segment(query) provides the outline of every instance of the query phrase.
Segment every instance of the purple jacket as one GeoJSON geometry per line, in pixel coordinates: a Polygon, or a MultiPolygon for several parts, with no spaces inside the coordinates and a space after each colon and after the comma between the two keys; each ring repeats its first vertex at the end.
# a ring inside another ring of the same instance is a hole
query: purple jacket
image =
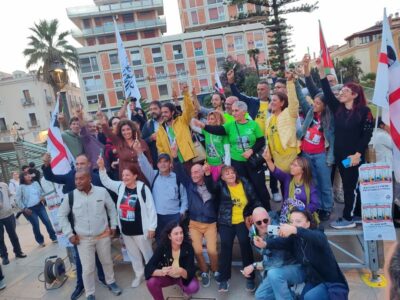
{"type": "Polygon", "coordinates": [[[81,139],[83,146],[85,154],[88,156],[91,164],[92,169],[96,169],[98,168],[97,164],[97,160],[101,149],[104,151],[105,146],[97,139],[97,137],[90,134],[86,126],[85,126],[81,128],[80,136],[81,134],[81,139]]]}
{"type": "MultiPolygon", "coordinates": [[[[295,195],[296,199],[302,201],[305,205],[308,211],[312,213],[318,209],[319,207],[319,200],[317,195],[317,191],[314,185],[310,185],[310,201],[308,207],[307,204],[307,199],[305,190],[304,185],[300,187],[301,192],[295,195]]],[[[282,183],[283,183],[283,192],[284,200],[288,199],[289,197],[289,188],[292,177],[290,174],[286,173],[279,169],[280,168],[275,167],[275,169],[271,174],[275,177],[282,183]]]]}

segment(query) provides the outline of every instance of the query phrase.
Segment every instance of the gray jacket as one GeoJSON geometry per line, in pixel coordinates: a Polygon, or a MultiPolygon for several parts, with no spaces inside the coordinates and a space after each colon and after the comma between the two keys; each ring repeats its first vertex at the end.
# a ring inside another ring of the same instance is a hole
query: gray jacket
{"type": "Polygon", "coordinates": [[[11,194],[6,183],[0,182],[0,219],[4,219],[12,215],[14,213],[13,212],[10,199],[11,194]]]}

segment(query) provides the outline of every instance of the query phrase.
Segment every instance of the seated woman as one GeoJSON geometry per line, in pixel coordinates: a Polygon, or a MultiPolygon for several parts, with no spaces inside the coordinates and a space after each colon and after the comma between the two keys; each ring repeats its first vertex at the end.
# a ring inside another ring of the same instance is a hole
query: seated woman
{"type": "MultiPolygon", "coordinates": [[[[263,248],[270,249],[285,249],[291,252],[298,262],[302,263],[306,277],[306,284],[302,292],[302,299],[308,300],[315,299],[321,300],[338,299],[348,299],[349,288],[346,280],[338,265],[325,234],[322,231],[313,229],[316,226],[313,223],[311,214],[307,211],[294,208],[290,215],[290,224],[281,224],[279,232],[280,238],[269,239],[266,241],[261,241],[263,248]]],[[[258,236],[254,239],[260,239],[258,236]]]]}
{"type": "Polygon", "coordinates": [[[263,156],[266,161],[271,174],[284,184],[282,188],[284,196],[284,201],[282,205],[280,219],[280,223],[287,223],[290,209],[294,207],[305,209],[311,213],[316,212],[319,206],[319,203],[316,189],[312,182],[311,168],[307,159],[303,157],[298,157],[294,159],[290,165],[290,173],[286,173],[274,165],[269,149],[268,148],[264,151],[263,156]]]}
{"type": "Polygon", "coordinates": [[[195,276],[194,251],[189,237],[185,227],[179,223],[171,222],[165,229],[160,243],[152,257],[145,267],[145,277],[147,281],[147,286],[154,300],[164,300],[162,288],[174,285],[178,285],[186,296],[194,295],[199,289],[199,284],[195,276]]]}

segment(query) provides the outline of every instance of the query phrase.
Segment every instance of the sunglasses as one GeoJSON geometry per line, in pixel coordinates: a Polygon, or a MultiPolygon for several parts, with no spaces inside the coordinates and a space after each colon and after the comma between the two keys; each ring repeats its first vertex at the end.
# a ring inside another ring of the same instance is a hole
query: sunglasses
{"type": "Polygon", "coordinates": [[[255,224],[259,226],[263,225],[262,224],[262,223],[267,224],[269,223],[269,219],[267,218],[265,218],[265,219],[257,221],[255,221],[255,224]]]}

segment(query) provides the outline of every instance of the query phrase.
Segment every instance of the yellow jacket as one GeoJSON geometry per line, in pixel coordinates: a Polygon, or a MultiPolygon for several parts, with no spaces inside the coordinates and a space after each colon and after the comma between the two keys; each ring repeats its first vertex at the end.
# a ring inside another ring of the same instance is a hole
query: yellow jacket
{"type": "MultiPolygon", "coordinates": [[[[298,143],[296,135],[296,122],[298,117],[299,103],[295,90],[295,86],[293,81],[287,81],[288,101],[288,107],[283,110],[277,117],[277,129],[278,133],[283,149],[285,150],[290,147],[297,147],[298,143]]],[[[268,129],[271,118],[270,116],[266,121],[266,129],[268,129]]],[[[267,132],[267,130],[264,131],[267,132]]]]}
{"type": "MultiPolygon", "coordinates": [[[[198,154],[196,154],[194,145],[192,141],[190,130],[190,124],[191,120],[194,116],[194,106],[192,101],[188,93],[185,93],[183,99],[183,110],[182,115],[175,118],[172,123],[172,127],[175,134],[176,142],[179,150],[185,162],[190,160],[194,158],[198,154]]],[[[168,135],[165,129],[165,124],[162,124],[159,128],[157,132],[156,143],[157,149],[159,154],[164,153],[171,155],[170,143],[169,140],[168,135]]]]}

